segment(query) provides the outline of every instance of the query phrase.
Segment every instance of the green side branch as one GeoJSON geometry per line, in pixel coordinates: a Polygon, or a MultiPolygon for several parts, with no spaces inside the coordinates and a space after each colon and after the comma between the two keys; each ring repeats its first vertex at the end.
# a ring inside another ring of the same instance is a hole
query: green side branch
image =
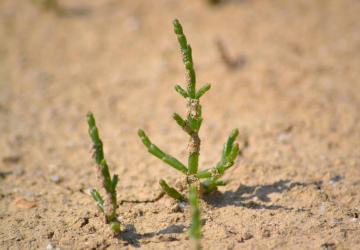
{"type": "Polygon", "coordinates": [[[118,183],[118,176],[114,175],[111,177],[108,165],[105,159],[102,140],[100,138],[94,115],[90,111],[87,115],[87,120],[89,128],[89,134],[93,144],[93,151],[94,149],[93,157],[99,171],[99,177],[101,180],[101,184],[105,190],[106,194],[104,199],[98,191],[94,189],[91,191],[91,195],[97,204],[99,208],[104,214],[108,223],[110,223],[111,229],[116,233],[120,233],[120,223],[117,218],[116,210],[117,206],[116,187],[118,183]]]}
{"type": "MultiPolygon", "coordinates": [[[[234,143],[239,133],[238,129],[234,129],[230,134],[227,141],[223,147],[221,159],[217,165],[211,170],[211,176],[206,179],[202,184],[205,194],[210,193],[215,190],[219,186],[225,186],[227,182],[219,180],[224,174],[226,170],[227,170],[233,166],[239,154],[239,147],[238,143],[234,143]]],[[[203,175],[209,175],[206,171],[203,175]]]]}
{"type": "Polygon", "coordinates": [[[100,210],[104,213],[104,201],[102,197],[99,192],[95,189],[92,189],[91,191],[91,195],[96,202],[100,210]]]}
{"type": "Polygon", "coordinates": [[[175,89],[181,96],[185,98],[185,99],[189,97],[188,93],[186,93],[188,92],[184,90],[180,85],[176,85],[175,88],[175,89]]]}
{"type": "Polygon", "coordinates": [[[217,173],[218,172],[222,175],[225,171],[233,165],[239,153],[239,147],[238,143],[234,143],[239,133],[238,129],[234,129],[230,134],[227,141],[224,145],[222,153],[221,159],[215,168],[217,173]]]}
{"type": "Polygon", "coordinates": [[[200,99],[209,89],[210,91],[211,86],[210,84],[206,84],[198,90],[195,96],[195,99],[200,99]]]}
{"type": "Polygon", "coordinates": [[[203,171],[197,172],[195,175],[195,177],[199,179],[210,178],[212,175],[212,173],[207,170],[205,170],[203,171]]]}
{"type": "Polygon", "coordinates": [[[165,180],[161,179],[159,183],[164,192],[171,197],[177,200],[181,201],[185,201],[187,199],[175,189],[171,187],[167,184],[165,180]]]}
{"type": "Polygon", "coordinates": [[[181,116],[176,113],[174,113],[173,116],[173,118],[176,122],[187,134],[191,136],[194,132],[190,127],[187,121],[182,118],[181,116]]]}
{"type": "Polygon", "coordinates": [[[234,142],[236,139],[239,133],[238,129],[234,129],[230,134],[230,135],[225,145],[224,146],[222,156],[222,161],[226,160],[226,159],[230,154],[233,148],[234,142]]]}
{"type": "Polygon", "coordinates": [[[149,153],[153,154],[156,157],[160,159],[169,165],[177,170],[186,174],[188,170],[187,169],[185,165],[175,158],[165,153],[161,150],[154,144],[152,143],[143,130],[139,129],[138,134],[141,139],[143,143],[147,148],[149,153]]]}

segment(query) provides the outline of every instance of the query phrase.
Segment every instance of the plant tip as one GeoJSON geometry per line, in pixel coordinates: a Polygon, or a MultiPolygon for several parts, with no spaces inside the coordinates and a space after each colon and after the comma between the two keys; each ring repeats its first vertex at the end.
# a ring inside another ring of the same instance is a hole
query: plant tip
{"type": "Polygon", "coordinates": [[[239,133],[239,132],[238,128],[235,128],[232,132],[232,134],[231,132],[232,137],[237,137],[239,133]]]}
{"type": "Polygon", "coordinates": [[[138,130],[138,134],[140,137],[144,137],[145,136],[145,132],[141,129],[138,130]]]}
{"type": "Polygon", "coordinates": [[[90,127],[93,127],[95,124],[95,119],[93,113],[89,111],[86,116],[87,118],[88,123],[90,127]]]}

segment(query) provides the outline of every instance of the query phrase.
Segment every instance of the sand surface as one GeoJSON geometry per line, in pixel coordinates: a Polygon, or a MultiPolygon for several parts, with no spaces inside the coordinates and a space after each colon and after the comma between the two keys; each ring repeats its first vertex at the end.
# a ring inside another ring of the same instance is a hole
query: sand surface
{"type": "Polygon", "coordinates": [[[171,21],[176,17],[180,19],[192,48],[199,86],[207,82],[212,83],[212,88],[202,100],[204,120],[202,130],[201,169],[210,168],[219,160],[222,146],[232,128],[239,127],[242,152],[236,164],[224,177],[232,181],[217,194],[201,204],[203,223],[203,249],[360,249],[360,18],[360,2],[356,0],[256,0],[226,0],[219,7],[210,7],[203,1],[65,0],[59,2],[65,11],[63,17],[44,11],[29,1],[0,0],[0,249],[189,249],[189,209],[175,211],[173,201],[165,197],[154,203],[124,203],[118,210],[126,229],[121,238],[114,238],[88,193],[89,188],[98,186],[93,162],[89,154],[90,143],[85,116],[90,109],[95,114],[112,172],[119,175],[118,201],[151,199],[161,191],[158,182],[162,177],[172,184],[184,177],[146,152],[136,133],[138,128],[143,128],[157,145],[185,162],[187,137],[170,118],[174,111],[185,115],[185,102],[173,89],[174,84],[184,83],[184,71],[176,39],[173,33],[171,21]],[[216,44],[217,39],[222,42],[234,66],[225,63],[216,44]]]}

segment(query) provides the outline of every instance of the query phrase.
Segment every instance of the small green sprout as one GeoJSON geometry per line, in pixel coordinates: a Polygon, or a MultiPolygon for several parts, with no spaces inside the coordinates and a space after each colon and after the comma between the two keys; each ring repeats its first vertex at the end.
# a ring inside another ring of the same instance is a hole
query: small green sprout
{"type": "MultiPolygon", "coordinates": [[[[208,194],[216,190],[218,186],[223,186],[227,184],[220,179],[224,174],[234,163],[239,153],[239,147],[237,143],[234,143],[239,132],[235,128],[231,133],[224,147],[221,159],[217,165],[210,170],[198,171],[198,166],[200,151],[200,144],[199,131],[203,121],[200,102],[200,98],[211,88],[211,84],[206,84],[198,90],[196,90],[196,76],[193,64],[192,51],[183,32],[183,28],[176,18],[173,22],[174,29],[181,51],[183,62],[185,66],[187,89],[183,89],[180,85],[176,85],[175,89],[187,102],[187,115],[186,119],[182,118],[179,114],[174,113],[173,118],[178,125],[189,135],[188,152],[188,160],[186,165],[163,151],[150,140],[143,130],[139,129],[138,134],[143,143],[151,154],[160,159],[175,169],[186,175],[186,181],[188,186],[196,182],[202,194],[208,194]],[[205,181],[200,182],[201,178],[205,181]]],[[[184,196],[178,191],[170,186],[162,179],[160,184],[165,193],[171,197],[178,200],[184,200],[184,196]]]]}
{"type": "Polygon", "coordinates": [[[97,166],[98,176],[104,189],[106,194],[104,199],[96,189],[91,190],[91,195],[97,204],[99,208],[105,216],[106,223],[109,223],[111,228],[114,233],[120,233],[121,229],[121,223],[118,221],[116,212],[117,206],[116,188],[118,181],[118,177],[119,176],[115,175],[111,177],[108,165],[104,157],[103,144],[100,138],[98,130],[94,116],[90,111],[87,115],[87,120],[89,128],[89,134],[91,138],[93,145],[93,157],[97,166]]]}
{"type": "Polygon", "coordinates": [[[191,215],[192,221],[190,227],[189,233],[191,238],[193,242],[193,249],[195,250],[199,250],[201,249],[201,245],[200,241],[202,236],[201,233],[201,217],[199,205],[198,193],[197,188],[195,185],[191,185],[189,195],[189,201],[191,208],[191,215]]]}

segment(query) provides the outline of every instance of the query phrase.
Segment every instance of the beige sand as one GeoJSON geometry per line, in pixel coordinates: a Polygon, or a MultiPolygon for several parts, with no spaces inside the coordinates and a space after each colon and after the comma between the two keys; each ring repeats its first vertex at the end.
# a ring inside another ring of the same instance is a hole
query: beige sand
{"type": "Polygon", "coordinates": [[[147,153],[136,134],[138,128],[144,128],[155,143],[180,159],[185,160],[187,137],[170,118],[173,112],[185,113],[185,102],[172,88],[185,79],[177,42],[172,30],[171,21],[175,16],[181,20],[192,47],[199,85],[211,81],[213,89],[202,99],[204,122],[200,135],[202,139],[201,168],[209,168],[219,160],[222,145],[231,129],[238,126],[240,133],[240,142],[245,148],[237,164],[225,177],[233,181],[203,205],[203,249],[360,249],[360,94],[360,2],[356,0],[304,0],[298,1],[228,0],[221,6],[213,8],[201,1],[65,0],[60,2],[67,12],[61,17],[43,11],[29,1],[0,0],[0,249],[105,249],[133,249],[188,249],[190,244],[187,234],[189,210],[177,213],[168,197],[154,203],[121,205],[118,210],[127,228],[120,239],[114,238],[87,192],[90,187],[97,186],[95,171],[89,152],[90,143],[85,117],[87,111],[92,110],[96,116],[112,172],[119,174],[118,199],[148,199],[160,193],[159,179],[164,178],[174,184],[181,175],[147,153]],[[241,64],[231,70],[223,63],[215,42],[220,38],[233,61],[242,60],[241,64]]]}

